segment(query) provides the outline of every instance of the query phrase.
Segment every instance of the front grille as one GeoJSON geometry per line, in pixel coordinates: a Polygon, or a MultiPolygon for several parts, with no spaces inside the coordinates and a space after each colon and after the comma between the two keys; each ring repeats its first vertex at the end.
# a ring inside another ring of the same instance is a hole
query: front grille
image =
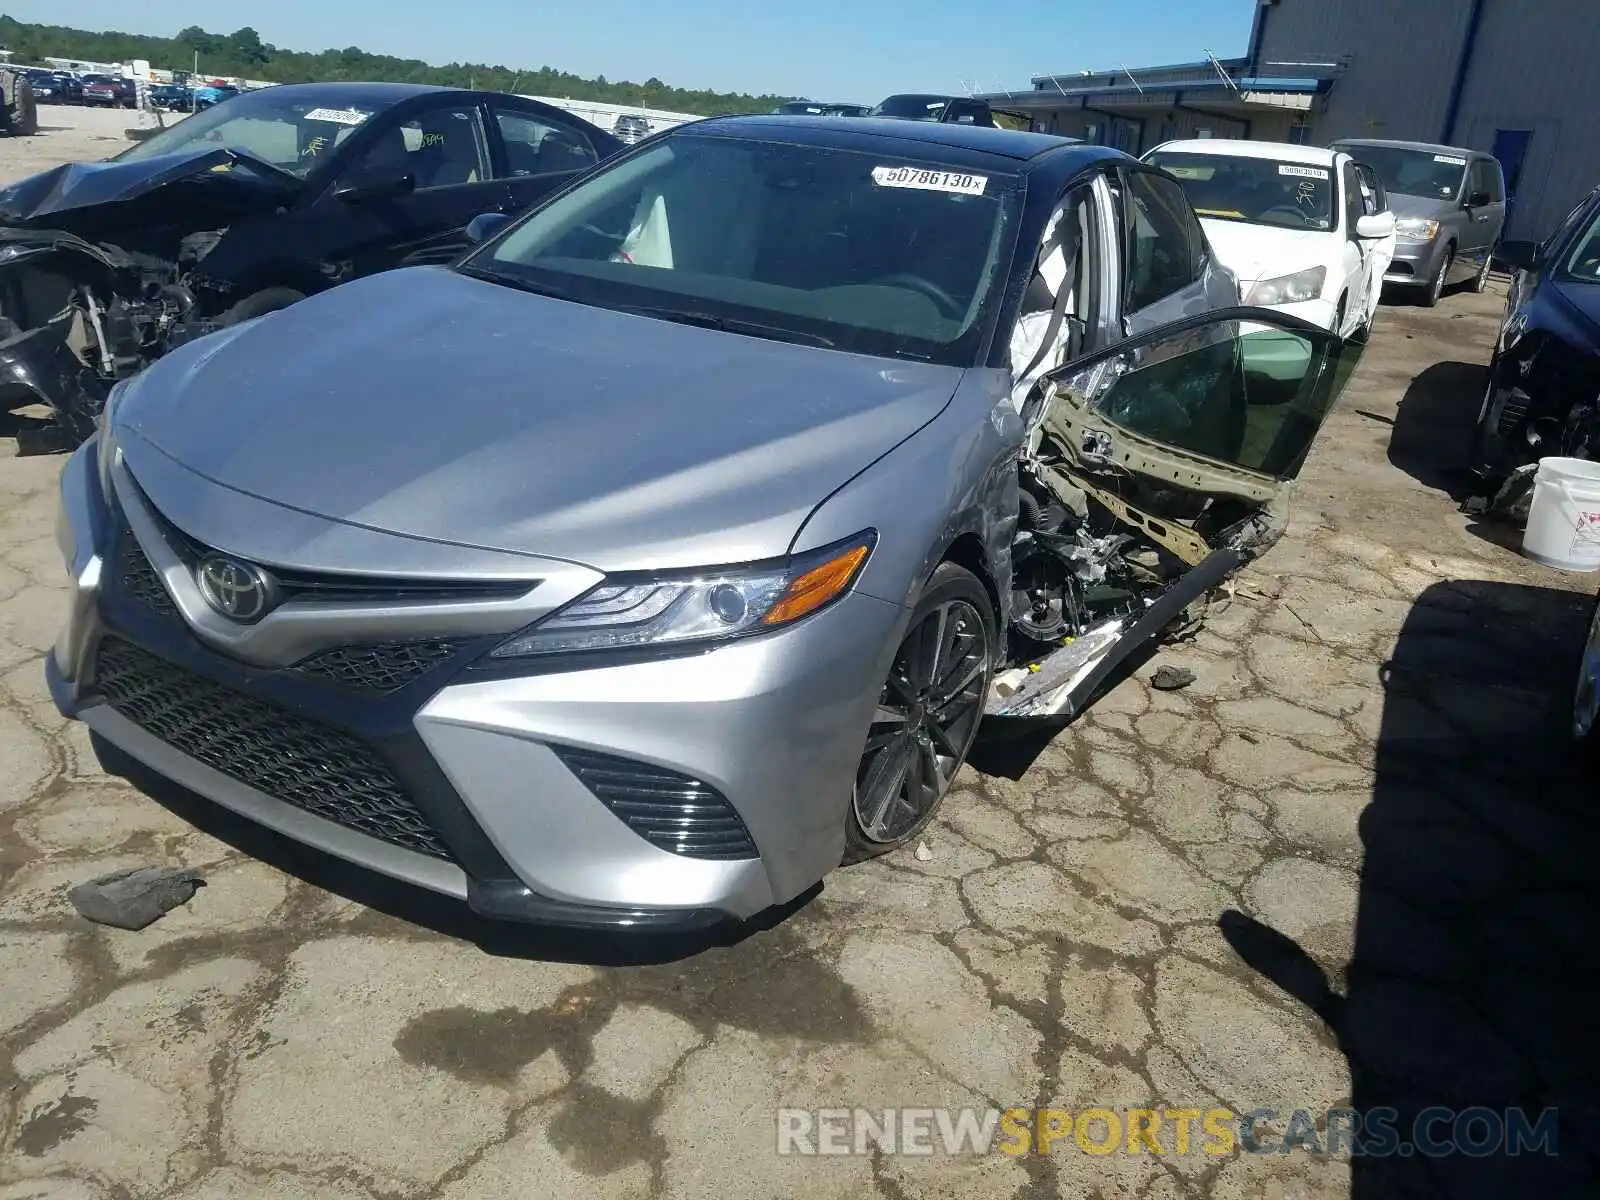
{"type": "Polygon", "coordinates": [[[552,746],[557,756],[612,813],[647,841],[661,849],[686,857],[721,860],[757,858],[757,851],[743,821],[727,799],[708,784],[669,769],[609,755],[563,746],[552,746]]]}
{"type": "Polygon", "coordinates": [[[117,575],[119,589],[125,595],[160,615],[169,616],[177,612],[176,606],[156,570],[130,531],[125,528],[118,534],[117,575]]]}
{"type": "Polygon", "coordinates": [[[353,689],[383,693],[392,692],[412,682],[449,659],[462,647],[459,641],[434,639],[421,641],[340,647],[320,652],[296,664],[295,670],[331,680],[353,689]]]}
{"type": "Polygon", "coordinates": [[[97,658],[97,686],[113,709],[155,737],[200,762],[285,803],[402,848],[451,862],[450,850],[410,800],[386,763],[369,747],[349,735],[255,697],[242,695],[114,637],[101,640],[97,658]]]}

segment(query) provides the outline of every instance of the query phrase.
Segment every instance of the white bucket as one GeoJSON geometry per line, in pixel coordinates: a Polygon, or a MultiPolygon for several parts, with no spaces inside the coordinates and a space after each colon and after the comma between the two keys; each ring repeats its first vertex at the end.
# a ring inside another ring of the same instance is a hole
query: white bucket
{"type": "Polygon", "coordinates": [[[1554,457],[1541,459],[1536,473],[1530,510],[1523,538],[1523,554],[1531,559],[1562,570],[1588,572],[1600,570],[1600,463],[1579,459],[1554,457]]]}

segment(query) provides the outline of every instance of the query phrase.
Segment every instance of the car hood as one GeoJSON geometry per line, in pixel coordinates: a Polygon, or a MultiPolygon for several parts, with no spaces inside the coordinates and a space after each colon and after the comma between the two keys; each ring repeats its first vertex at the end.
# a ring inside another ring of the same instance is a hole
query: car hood
{"type": "MultiPolygon", "coordinates": [[[[532,295],[432,266],[375,274],[183,347],[153,364],[120,404],[115,421],[131,465],[161,509],[160,468],[146,482],[130,442],[141,438],[168,459],[219,485],[305,513],[406,536],[564,559],[606,570],[651,570],[759,560],[785,554],[806,516],[829,494],[933,418],[947,405],[964,372],[957,368],[882,359],[725,333],[532,295]]],[[[182,528],[183,511],[165,511],[182,528]]]]}
{"type": "Polygon", "coordinates": [[[1457,210],[1454,201],[1429,197],[1387,192],[1390,210],[1399,218],[1422,218],[1440,220],[1457,210]]]}
{"type": "Polygon", "coordinates": [[[1242,285],[1293,273],[1326,263],[1334,234],[1325,231],[1291,230],[1250,223],[1201,218],[1201,222],[1209,242],[1219,261],[1233,271],[1242,285]]]}
{"type": "MultiPolygon", "coordinates": [[[[163,188],[183,194],[162,196],[162,215],[169,220],[191,209],[236,215],[240,210],[269,209],[303,187],[299,180],[251,157],[226,148],[212,146],[191,148],[134,160],[65,164],[0,188],[0,222],[45,224],[78,230],[84,226],[117,222],[103,207],[140,200],[163,188]]],[[[117,215],[128,221],[143,215],[144,204],[117,215]]]]}

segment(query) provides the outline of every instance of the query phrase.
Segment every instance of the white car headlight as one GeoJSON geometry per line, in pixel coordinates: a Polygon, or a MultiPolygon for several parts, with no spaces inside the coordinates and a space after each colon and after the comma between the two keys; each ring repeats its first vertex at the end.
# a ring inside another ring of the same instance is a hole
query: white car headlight
{"type": "Polygon", "coordinates": [[[1430,242],[1439,234],[1440,224],[1437,220],[1418,218],[1399,218],[1395,226],[1397,238],[1401,240],[1422,243],[1430,242]]]}
{"type": "Polygon", "coordinates": [[[1308,301],[1320,297],[1326,282],[1327,274],[1326,266],[1318,266],[1296,273],[1260,281],[1253,286],[1246,301],[1251,306],[1271,306],[1308,301]]]}
{"type": "Polygon", "coordinates": [[[492,660],[551,654],[714,643],[774,630],[813,614],[847,592],[858,577],[876,541],[876,531],[869,530],[843,542],[774,564],[720,569],[648,579],[607,581],[516,635],[490,653],[492,660]]]}

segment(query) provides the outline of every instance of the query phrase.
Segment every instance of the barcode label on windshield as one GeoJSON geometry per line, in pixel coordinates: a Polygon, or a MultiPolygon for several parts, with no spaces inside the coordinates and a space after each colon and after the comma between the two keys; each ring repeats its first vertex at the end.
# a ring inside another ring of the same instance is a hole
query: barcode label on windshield
{"type": "Polygon", "coordinates": [[[1454,166],[1465,166],[1467,160],[1462,157],[1443,155],[1435,155],[1433,160],[1437,163],[1454,166]]]}
{"type": "Polygon", "coordinates": [[[325,108],[317,108],[305,113],[305,119],[309,121],[320,121],[334,123],[349,126],[355,126],[364,122],[369,114],[355,110],[344,110],[325,108]]]}
{"type": "Polygon", "coordinates": [[[934,191],[966,195],[984,195],[988,180],[987,176],[905,167],[877,166],[871,172],[874,183],[880,186],[934,191]]]}
{"type": "Polygon", "coordinates": [[[1287,165],[1280,165],[1278,169],[1280,176],[1313,179],[1327,181],[1330,177],[1330,172],[1324,169],[1287,165]]]}

